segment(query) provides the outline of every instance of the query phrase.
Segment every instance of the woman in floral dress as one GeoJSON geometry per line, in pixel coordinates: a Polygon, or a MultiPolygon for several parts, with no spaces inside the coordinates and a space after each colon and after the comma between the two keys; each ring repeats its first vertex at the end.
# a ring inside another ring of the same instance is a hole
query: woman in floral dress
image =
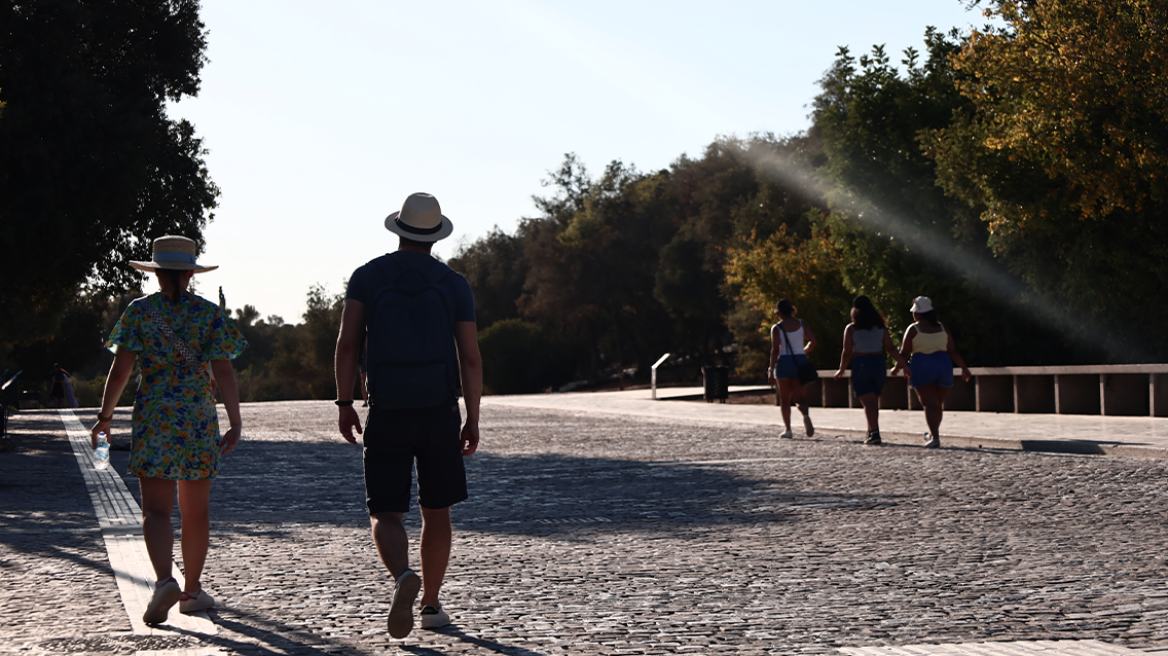
{"type": "Polygon", "coordinates": [[[95,449],[99,430],[109,434],[111,415],[137,361],[142,373],[134,404],[130,472],[140,480],[145,544],[158,580],[143,619],[148,625],[164,622],[172,605],[179,603],[181,612],[195,612],[213,607],[215,601],[202,588],[200,580],[209,545],[209,497],[212,480],[219,471],[220,459],[238,444],[242,426],[236,385],[231,361],[247,347],[246,341],[216,304],[188,292],[192,275],[217,268],[196,263],[194,241],[184,237],[166,236],[154,240],[152,262],[130,262],[135,269],[154,273],[162,291],[132,301],[115,326],[106,345],[116,349],[98,419],[91,432],[95,449]],[[174,537],[171,522],[176,486],[182,523],[182,549],[185,585],[181,586],[171,575],[174,537]],[[229,429],[221,435],[208,370],[214,372],[230,423],[229,429]]]}

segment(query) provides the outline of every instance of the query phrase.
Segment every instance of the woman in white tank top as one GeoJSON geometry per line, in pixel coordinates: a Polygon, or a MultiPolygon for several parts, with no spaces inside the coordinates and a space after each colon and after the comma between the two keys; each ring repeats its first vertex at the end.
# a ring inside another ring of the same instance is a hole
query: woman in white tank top
{"type": "Polygon", "coordinates": [[[771,328],[772,347],[768,372],[768,380],[771,385],[776,386],[778,399],[785,430],[781,437],[792,438],[790,418],[792,404],[796,404],[803,416],[804,427],[808,437],[814,436],[814,428],[809,415],[804,386],[800,383],[797,372],[799,365],[807,363],[806,353],[812,350],[818,342],[810,327],[794,316],[797,310],[788,299],[782,299],[777,306],[776,313],[780,315],[780,321],[771,328]]]}

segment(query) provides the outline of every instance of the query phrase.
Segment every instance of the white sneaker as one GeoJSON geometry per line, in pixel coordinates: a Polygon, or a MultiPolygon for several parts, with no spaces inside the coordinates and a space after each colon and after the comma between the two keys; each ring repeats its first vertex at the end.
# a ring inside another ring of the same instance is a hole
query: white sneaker
{"type": "Polygon", "coordinates": [[[156,583],[152,597],[142,618],[145,624],[160,624],[166,621],[169,609],[179,602],[182,596],[182,588],[172,576],[167,580],[156,583]]]}
{"type": "Polygon", "coordinates": [[[388,632],[394,638],[405,638],[413,629],[413,607],[421,586],[421,578],[413,571],[407,568],[397,580],[394,591],[388,618],[388,632]]]}
{"type": "Polygon", "coordinates": [[[793,435],[792,431],[788,429],[780,435],[781,440],[782,439],[793,439],[793,435]]]}
{"type": "Polygon", "coordinates": [[[940,444],[939,437],[931,435],[930,433],[926,432],[924,435],[925,441],[924,448],[932,449],[935,448],[939,448],[940,444]]]}
{"type": "Polygon", "coordinates": [[[426,606],[421,609],[421,620],[420,624],[422,629],[435,629],[447,626],[451,623],[451,618],[442,608],[440,603],[437,608],[433,606],[426,606]]]}
{"type": "Polygon", "coordinates": [[[807,437],[812,437],[814,434],[814,427],[810,418],[809,413],[803,415],[803,421],[807,437]]]}
{"type": "Polygon", "coordinates": [[[179,603],[179,608],[181,613],[192,613],[207,610],[215,606],[215,601],[205,590],[201,589],[196,595],[192,596],[184,592],[179,603]]]}

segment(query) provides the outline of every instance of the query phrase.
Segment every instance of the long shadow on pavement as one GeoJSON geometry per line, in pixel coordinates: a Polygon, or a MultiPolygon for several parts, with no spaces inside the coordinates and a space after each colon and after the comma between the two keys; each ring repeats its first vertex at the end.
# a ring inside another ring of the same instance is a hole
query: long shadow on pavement
{"type": "MultiPolygon", "coordinates": [[[[757,475],[752,467],[695,463],[664,463],[548,454],[508,456],[480,453],[467,460],[470,499],[455,508],[456,528],[511,534],[538,535],[573,533],[583,525],[603,525],[611,529],[657,532],[681,527],[743,522],[790,521],[794,510],[809,504],[859,510],[888,503],[888,498],[830,491],[794,492],[792,483],[770,475],[757,475]]],[[[259,441],[248,444],[227,458],[212,493],[213,523],[262,525],[265,532],[299,524],[368,527],[360,449],[344,443],[259,441]]],[[[417,521],[417,510],[407,515],[407,525],[413,527],[417,521]]]]}
{"type": "MultiPolygon", "coordinates": [[[[16,553],[35,554],[38,559],[68,561],[89,569],[109,572],[108,560],[84,557],[81,552],[104,553],[101,534],[94,519],[93,507],[57,411],[23,412],[11,419],[12,438],[18,450],[0,456],[0,503],[4,507],[0,517],[0,545],[16,553]]],[[[12,567],[7,559],[2,559],[0,568],[12,567]]]]}
{"type": "MultiPolygon", "coordinates": [[[[454,637],[462,641],[489,651],[507,656],[545,656],[545,654],[521,647],[504,645],[494,641],[470,635],[454,627],[448,627],[439,630],[440,633],[454,637]]],[[[429,647],[409,645],[400,645],[401,650],[422,656],[445,656],[445,652],[429,647]]]]}

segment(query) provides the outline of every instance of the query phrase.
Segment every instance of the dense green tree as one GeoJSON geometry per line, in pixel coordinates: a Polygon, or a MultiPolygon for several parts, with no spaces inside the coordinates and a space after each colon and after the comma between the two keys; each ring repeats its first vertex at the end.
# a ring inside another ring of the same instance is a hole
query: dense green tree
{"type": "Polygon", "coordinates": [[[840,250],[825,232],[816,231],[806,240],[790,233],[783,226],[765,239],[753,238],[732,249],[726,269],[727,280],[735,289],[738,302],[729,320],[738,337],[739,351],[737,365],[740,375],[758,377],[765,375],[771,349],[770,328],[778,319],[774,312],[778,300],[789,299],[796,306],[798,318],[807,322],[819,339],[819,346],[809,354],[809,360],[819,368],[829,368],[838,363],[842,342],[836,337],[848,320],[851,296],[842,279],[840,250]]]}
{"type": "Polygon", "coordinates": [[[986,229],[969,204],[948,196],[937,185],[937,164],[925,154],[921,141],[928,131],[946,127],[969,103],[956,89],[960,76],[948,63],[962,45],[956,34],[947,37],[931,29],[927,33],[928,56],[923,66],[914,50],[906,51],[903,71],[896,70],[881,46],[857,61],[844,49],[822,82],[823,91],[815,100],[814,121],[823,141],[827,162],[819,169],[832,212],[824,225],[840,253],[840,271],[851,294],[866,294],[888,314],[895,333],[912,321],[905,310],[916,295],[931,296],[970,361],[981,365],[1036,364],[1061,361],[1069,355],[1054,330],[1035,319],[1021,297],[1026,286],[996,263],[986,243],[986,229]],[[1023,329],[1003,332],[989,316],[1023,329]]]}
{"type": "Polygon", "coordinates": [[[676,236],[661,252],[654,293],[677,321],[678,345],[688,352],[699,351],[708,355],[711,349],[726,345],[728,327],[739,346],[755,340],[755,326],[748,327],[736,319],[753,308],[753,301],[745,301],[733,285],[726,285],[726,268],[731,251],[782,230],[797,240],[810,237],[809,211],[824,206],[812,185],[773,175],[762,162],[780,160],[810,169],[822,160],[816,138],[804,135],[778,139],[768,134],[745,139],[721,138],[710,144],[700,159],[680,158],[671,168],[681,224],[676,236]]]}
{"type": "Polygon", "coordinates": [[[522,294],[528,271],[527,262],[524,256],[524,240],[518,235],[509,235],[496,227],[484,237],[459,249],[457,254],[447,264],[466,277],[474,293],[477,326],[481,331],[502,320],[518,318],[519,314],[516,302],[522,294]]]}
{"type": "Polygon", "coordinates": [[[496,322],[479,333],[479,343],[482,354],[485,392],[491,394],[535,393],[551,389],[569,379],[574,373],[576,360],[572,345],[557,334],[539,324],[513,318],[496,322]]]}
{"type": "Polygon", "coordinates": [[[744,139],[718,139],[698,158],[681,157],[666,170],[645,174],[615,161],[594,179],[572,154],[544,181],[554,192],[535,201],[542,215],[524,220],[512,236],[496,231],[463,249],[451,263],[469,276],[482,317],[495,322],[516,307],[522,319],[575,346],[580,355],[578,376],[588,376],[620,366],[648,367],[663,351],[700,356],[710,361],[735,339],[725,325],[728,309],[740,303],[725,282],[727,251],[735,243],[782,229],[806,239],[810,234],[807,210],[818,206],[810,187],[772,178],[758,166],[758,160],[782,155],[810,165],[818,152],[808,136],[778,140],[767,134],[744,139]]]}
{"type": "Polygon", "coordinates": [[[1065,310],[1067,330],[1088,343],[1106,343],[1111,360],[1163,359],[1168,353],[1156,331],[1168,316],[1159,294],[1168,281],[1168,224],[1162,218],[1168,207],[1168,84],[1168,0],[1002,0],[991,3],[990,11],[1003,25],[974,33],[952,59],[964,101],[953,122],[929,133],[926,141],[945,189],[977,210],[988,229],[990,246],[1027,284],[1065,310]]]}
{"type": "Polygon", "coordinates": [[[344,293],[330,294],[323,286],[313,285],[307,295],[307,305],[302,324],[298,325],[295,330],[281,331],[273,358],[270,362],[270,374],[276,378],[278,389],[289,398],[327,399],[336,397],[334,369],[334,358],[344,299],[344,293]]]}
{"type": "Polygon", "coordinates": [[[218,193],[203,164],[203,148],[190,123],[168,119],[164,103],[197,94],[206,41],[196,0],[158,0],[97,4],[80,0],[16,0],[0,3],[0,90],[5,107],[0,126],[0,257],[0,350],[52,336],[69,301],[82,287],[94,292],[126,291],[140,285],[140,277],[125,265],[129,259],[149,259],[151,238],[167,233],[183,234],[198,240],[218,193]]]}
{"type": "Polygon", "coordinates": [[[671,237],[674,229],[662,204],[668,202],[668,171],[646,176],[618,162],[611,163],[600,177],[584,186],[579,181],[588,179],[586,171],[569,157],[561,171],[560,196],[544,206],[556,212],[525,223],[522,229],[529,237],[525,252],[530,265],[524,295],[518,300],[522,316],[554,327],[573,336],[588,349],[590,369],[594,371],[604,365],[634,364],[645,367],[661,348],[656,336],[669,334],[669,323],[661,305],[653,297],[654,276],[658,252],[671,237]]]}

